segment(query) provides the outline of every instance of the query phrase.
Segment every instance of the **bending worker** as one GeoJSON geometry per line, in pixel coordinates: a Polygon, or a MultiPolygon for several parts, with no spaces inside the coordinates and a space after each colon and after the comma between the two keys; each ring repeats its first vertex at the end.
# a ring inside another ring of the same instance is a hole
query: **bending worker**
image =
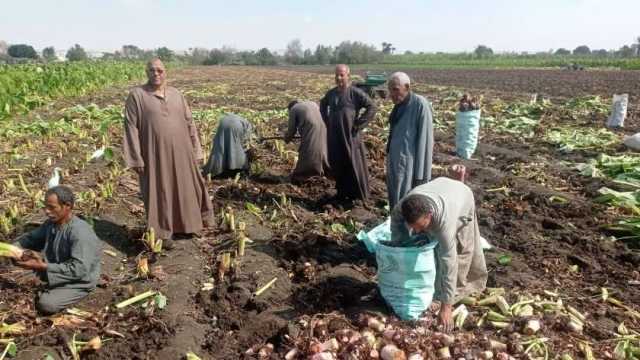
{"type": "Polygon", "coordinates": [[[314,102],[310,101],[304,101],[300,102],[295,100],[288,104],[289,119],[288,124],[288,128],[284,138],[285,143],[291,142],[295,136],[296,132],[300,132],[301,142],[298,151],[298,160],[295,168],[291,176],[292,182],[300,182],[309,177],[316,176],[322,176],[328,173],[329,167],[327,157],[327,136],[326,127],[322,119],[318,105],[314,102]]]}
{"type": "Polygon", "coordinates": [[[436,274],[434,299],[441,304],[439,316],[444,332],[453,330],[452,307],[460,299],[472,293],[485,290],[488,274],[486,267],[475,209],[474,196],[470,188],[462,182],[444,177],[440,177],[428,183],[416,187],[407,194],[392,211],[391,218],[392,242],[401,242],[409,237],[411,232],[415,234],[422,233],[438,242],[435,252],[436,260],[436,274]]]}
{"type": "Polygon", "coordinates": [[[211,176],[233,176],[237,173],[249,168],[249,162],[247,154],[245,150],[245,145],[250,139],[252,128],[251,123],[242,117],[235,114],[226,114],[220,120],[213,142],[211,152],[208,161],[203,170],[203,175],[211,174],[211,176]]]}

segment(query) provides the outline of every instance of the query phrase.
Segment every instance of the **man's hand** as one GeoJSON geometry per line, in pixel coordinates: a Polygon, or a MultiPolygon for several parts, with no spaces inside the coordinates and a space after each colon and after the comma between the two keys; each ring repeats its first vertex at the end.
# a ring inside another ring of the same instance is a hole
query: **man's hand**
{"type": "Polygon", "coordinates": [[[139,175],[142,176],[144,173],[144,167],[132,167],[134,168],[130,168],[139,175]]]}
{"type": "Polygon", "coordinates": [[[465,182],[466,174],[466,168],[464,165],[456,164],[452,166],[451,166],[450,170],[451,178],[463,182],[465,182]]]}
{"type": "Polygon", "coordinates": [[[452,312],[452,304],[448,304],[442,303],[441,308],[439,314],[439,320],[442,327],[442,332],[448,333],[452,331],[454,326],[452,312]]]}
{"type": "Polygon", "coordinates": [[[15,264],[20,267],[27,269],[38,271],[45,271],[47,268],[47,263],[42,260],[42,259],[38,257],[36,258],[29,258],[28,260],[22,261],[16,261],[15,264]]]}

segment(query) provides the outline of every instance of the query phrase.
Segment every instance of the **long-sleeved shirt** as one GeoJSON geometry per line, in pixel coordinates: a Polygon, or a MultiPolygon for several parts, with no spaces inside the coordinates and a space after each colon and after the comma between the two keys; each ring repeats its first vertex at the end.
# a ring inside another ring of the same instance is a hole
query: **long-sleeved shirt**
{"type": "Polygon", "coordinates": [[[90,225],[74,215],[69,222],[59,226],[48,220],[38,228],[23,237],[19,241],[20,247],[44,253],[44,259],[47,264],[47,270],[39,273],[42,280],[48,283],[49,288],[63,287],[81,289],[94,289],[100,276],[100,254],[101,248],[100,241],[90,225]]]}
{"type": "MultiPolygon", "coordinates": [[[[436,281],[434,298],[448,304],[453,304],[457,300],[472,293],[481,291],[485,288],[488,275],[480,241],[480,235],[475,210],[474,196],[470,188],[461,182],[444,177],[440,177],[428,183],[418,186],[409,192],[407,196],[415,194],[424,196],[432,211],[432,218],[427,230],[427,236],[437,241],[436,254],[436,281]]],[[[401,211],[402,199],[392,212],[391,220],[392,243],[406,243],[409,233],[401,211]]]]}

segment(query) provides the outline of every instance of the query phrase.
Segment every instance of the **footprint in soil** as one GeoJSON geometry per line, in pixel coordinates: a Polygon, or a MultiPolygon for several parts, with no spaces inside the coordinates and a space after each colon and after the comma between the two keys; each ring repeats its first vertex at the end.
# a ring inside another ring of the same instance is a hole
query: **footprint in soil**
{"type": "Polygon", "coordinates": [[[249,284],[235,283],[228,287],[227,299],[234,304],[239,307],[245,307],[252,299],[252,293],[248,288],[249,284]]]}
{"type": "Polygon", "coordinates": [[[375,282],[369,279],[359,271],[348,265],[340,265],[338,266],[329,268],[319,273],[317,282],[305,284],[299,287],[292,295],[297,309],[303,312],[314,313],[339,309],[347,309],[363,305],[365,298],[377,289],[375,282]]]}

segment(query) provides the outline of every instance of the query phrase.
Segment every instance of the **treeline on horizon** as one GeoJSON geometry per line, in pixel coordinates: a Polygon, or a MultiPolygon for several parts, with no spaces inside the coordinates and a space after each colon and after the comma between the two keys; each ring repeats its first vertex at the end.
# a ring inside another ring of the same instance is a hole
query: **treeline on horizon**
{"type": "Polygon", "coordinates": [[[64,58],[54,47],[46,47],[40,53],[28,44],[9,44],[0,40],[0,62],[9,64],[35,62],[102,60],[129,60],[140,61],[158,57],[165,61],[175,61],[195,65],[323,65],[342,63],[355,64],[400,65],[430,67],[554,67],[578,63],[587,67],[614,67],[626,69],[640,69],[640,36],[634,43],[621,46],[618,50],[591,49],[585,44],[571,50],[563,48],[543,52],[495,53],[489,46],[479,45],[471,52],[451,53],[438,52],[432,53],[406,51],[399,55],[392,43],[382,42],[380,47],[357,41],[344,41],[336,46],[319,45],[312,49],[305,49],[299,39],[291,40],[282,54],[263,48],[256,51],[250,50],[240,51],[228,46],[211,49],[196,47],[183,52],[177,52],[165,47],[154,49],[142,49],[134,45],[125,45],[117,51],[89,54],[79,43],[64,52],[64,58]]]}

